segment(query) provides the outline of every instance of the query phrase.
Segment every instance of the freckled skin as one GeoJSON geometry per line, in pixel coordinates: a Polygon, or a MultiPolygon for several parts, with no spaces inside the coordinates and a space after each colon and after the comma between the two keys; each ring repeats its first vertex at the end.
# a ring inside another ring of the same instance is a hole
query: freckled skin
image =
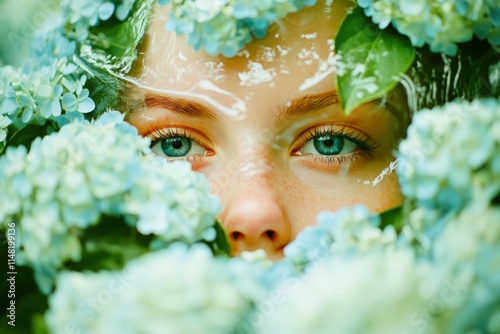
{"type": "Polygon", "coordinates": [[[316,214],[324,210],[336,210],[341,207],[365,204],[372,212],[379,212],[401,204],[402,198],[394,171],[386,175],[374,186],[373,182],[395,158],[391,155],[405,129],[401,117],[375,104],[364,105],[348,116],[344,115],[339,105],[332,105],[317,113],[287,121],[277,121],[278,113],[288,102],[305,95],[335,90],[334,72],[302,91],[298,90],[307,80],[316,76],[327,66],[326,59],[332,55],[331,39],[352,2],[348,0],[335,0],[329,11],[323,3],[295,14],[272,27],[266,38],[254,41],[246,47],[248,57],[242,56],[229,59],[209,56],[202,51],[195,52],[186,45],[184,38],[163,30],[169,7],[158,7],[148,32],[153,38],[147,38],[142,48],[143,53],[132,72],[147,88],[131,87],[126,94],[132,98],[142,98],[146,92],[154,91],[160,94],[170,94],[178,92],[193,94],[191,98],[200,102],[199,97],[204,96],[223,106],[230,107],[236,101],[244,101],[246,112],[237,119],[215,108],[217,119],[213,120],[188,118],[160,108],[143,108],[127,115],[125,119],[138,128],[141,135],[149,136],[152,128],[182,127],[187,132],[195,132],[202,138],[199,144],[212,153],[192,159],[193,169],[206,175],[222,202],[224,208],[219,217],[226,229],[230,238],[233,256],[245,250],[265,249],[272,260],[283,256],[283,249],[304,228],[315,223],[316,214]],[[373,151],[360,154],[348,153],[349,158],[335,164],[322,162],[298,146],[305,133],[321,126],[330,126],[338,130],[347,129],[361,137],[369,137],[377,148],[373,151]],[[272,80],[249,85],[241,83],[239,74],[248,71],[250,62],[258,63],[274,74],[272,80]],[[209,90],[200,85],[201,80],[209,80],[219,91],[209,90]],[[308,22],[304,27],[299,22],[308,22]],[[269,58],[273,51],[277,55],[269,58]]]}

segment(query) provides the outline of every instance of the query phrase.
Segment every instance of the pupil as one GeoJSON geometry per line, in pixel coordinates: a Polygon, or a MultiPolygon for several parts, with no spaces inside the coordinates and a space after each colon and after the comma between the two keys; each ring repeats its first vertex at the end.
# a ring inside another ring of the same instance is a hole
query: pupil
{"type": "Polygon", "coordinates": [[[324,141],[325,146],[331,147],[333,144],[334,143],[332,139],[330,138],[325,140],[324,141]]]}
{"type": "Polygon", "coordinates": [[[181,138],[175,138],[172,143],[173,148],[176,149],[180,149],[182,147],[182,143],[180,139],[181,138]]]}
{"type": "Polygon", "coordinates": [[[314,139],[314,145],[316,149],[320,154],[325,155],[335,155],[339,154],[342,150],[344,145],[344,139],[338,136],[324,135],[325,136],[320,136],[314,139]]]}

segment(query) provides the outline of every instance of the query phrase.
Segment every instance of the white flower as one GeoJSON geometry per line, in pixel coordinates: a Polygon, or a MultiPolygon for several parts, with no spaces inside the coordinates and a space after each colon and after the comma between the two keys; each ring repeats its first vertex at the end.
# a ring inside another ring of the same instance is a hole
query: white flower
{"type": "Polygon", "coordinates": [[[346,256],[334,257],[317,265],[283,298],[284,301],[272,316],[265,319],[263,326],[257,326],[257,333],[353,333],[371,333],[375,334],[396,333],[438,333],[431,317],[443,315],[451,305],[444,305],[441,314],[433,314],[433,299],[439,297],[440,289],[447,278],[445,272],[425,261],[421,261],[415,258],[411,250],[399,250],[401,251],[382,253],[378,252],[368,253],[361,256],[346,256]],[[421,325],[423,320],[426,328],[421,325]]]}
{"type": "Polygon", "coordinates": [[[372,17],[373,22],[383,29],[392,23],[399,32],[409,37],[413,45],[419,47],[428,44],[433,52],[442,52],[452,56],[456,54],[457,50],[456,44],[469,41],[475,35],[482,39],[487,38],[492,45],[500,45],[500,17],[498,13],[499,4],[498,0],[442,0],[438,1],[426,0],[358,0],[358,5],[364,9],[366,15],[372,17]]]}
{"type": "Polygon", "coordinates": [[[56,293],[49,300],[50,309],[45,318],[52,332],[61,332],[70,324],[84,332],[103,333],[113,332],[122,333],[172,333],[181,334],[214,333],[233,333],[257,300],[263,297],[266,291],[259,282],[263,272],[259,264],[245,262],[239,259],[214,258],[208,248],[203,245],[197,245],[189,249],[183,245],[177,244],[166,250],[148,254],[129,263],[121,273],[104,272],[96,274],[65,273],[59,276],[56,293]]]}
{"type": "Polygon", "coordinates": [[[442,232],[437,238],[432,253],[432,257],[437,264],[446,269],[457,277],[462,277],[462,288],[457,297],[462,301],[456,308],[455,315],[447,326],[457,332],[465,332],[472,328],[479,328],[486,325],[492,326],[488,333],[498,332],[498,308],[497,304],[500,299],[500,262],[497,257],[500,252],[500,210],[499,206],[487,207],[475,203],[464,210],[455,218],[448,221],[442,232]]]}
{"type": "Polygon", "coordinates": [[[253,37],[262,38],[266,35],[269,25],[273,22],[301,9],[305,6],[313,6],[317,0],[265,0],[261,1],[241,0],[190,0],[186,1],[178,0],[159,0],[159,4],[165,4],[170,2],[172,9],[166,26],[167,30],[174,31],[178,34],[187,33],[187,43],[197,50],[203,47],[208,54],[215,56],[221,54],[227,57],[233,57],[246,44],[251,41],[253,37]]]}
{"type": "Polygon", "coordinates": [[[359,205],[353,208],[342,208],[335,212],[322,212],[317,216],[318,224],[307,228],[297,236],[295,240],[285,247],[284,254],[285,252],[286,260],[290,262],[296,270],[301,271],[318,262],[323,261],[327,258],[354,251],[363,253],[377,249],[384,249],[388,247],[396,245],[397,237],[394,227],[389,226],[382,230],[380,227],[380,219],[378,215],[371,214],[365,206],[359,205]]]}
{"type": "Polygon", "coordinates": [[[406,197],[415,201],[417,207],[422,207],[430,211],[435,210],[442,215],[460,210],[472,201],[490,203],[500,191],[500,154],[500,133],[498,124],[500,120],[500,103],[492,98],[470,102],[453,102],[444,106],[418,112],[408,130],[408,136],[400,145],[398,171],[402,192],[406,197]]]}
{"type": "Polygon", "coordinates": [[[170,163],[165,159],[153,156],[149,149],[150,140],[138,137],[137,130],[123,121],[123,115],[116,112],[106,114],[93,124],[86,122],[81,123],[75,122],[65,126],[58,132],[34,141],[28,154],[24,147],[10,148],[0,160],[0,222],[10,217],[18,224],[18,264],[36,266],[35,273],[43,291],[47,291],[48,285],[58,269],[68,260],[79,261],[81,256],[80,236],[85,229],[98,223],[104,215],[123,217],[132,226],[137,226],[138,232],[155,235],[166,243],[176,240],[190,244],[201,240],[212,241],[215,235],[214,229],[215,215],[220,209],[218,200],[211,195],[208,183],[204,177],[191,171],[189,163],[170,163]]]}
{"type": "Polygon", "coordinates": [[[48,120],[55,122],[69,121],[72,113],[87,113],[95,109],[95,103],[89,96],[89,90],[83,88],[86,78],[83,70],[75,65],[69,58],[75,50],[75,46],[70,41],[58,34],[54,34],[40,52],[34,52],[33,59],[29,64],[19,69],[8,67],[0,68],[0,116],[8,117],[12,123],[12,131],[19,131],[28,124],[45,125],[48,120]],[[56,51],[57,50],[64,50],[64,52],[56,51]],[[40,58],[35,57],[40,54],[40,58]]]}
{"type": "MultiPolygon", "coordinates": [[[[96,0],[63,0],[61,3],[61,12],[64,18],[70,23],[83,29],[87,29],[100,23],[100,21],[105,21],[115,14],[116,18],[122,21],[127,18],[136,0],[122,0],[118,1],[96,0]]],[[[88,36],[88,30],[86,34],[88,36]]]]}

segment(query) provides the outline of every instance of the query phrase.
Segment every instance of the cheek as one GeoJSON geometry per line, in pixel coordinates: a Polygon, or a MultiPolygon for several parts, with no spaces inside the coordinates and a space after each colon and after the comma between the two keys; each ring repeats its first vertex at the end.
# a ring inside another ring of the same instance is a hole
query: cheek
{"type": "Polygon", "coordinates": [[[288,215],[294,231],[299,231],[308,226],[316,223],[316,217],[319,212],[326,210],[335,211],[343,207],[352,207],[359,204],[366,205],[371,212],[381,212],[392,208],[401,205],[403,200],[395,171],[382,175],[383,168],[374,168],[369,171],[360,171],[355,173],[333,174],[328,175],[309,172],[302,176],[293,175],[283,183],[284,188],[282,193],[289,205],[287,207],[288,215]]]}
{"type": "Polygon", "coordinates": [[[210,164],[205,168],[196,170],[206,175],[210,182],[213,190],[221,199],[223,206],[231,205],[235,196],[242,195],[243,190],[248,200],[258,200],[258,196],[262,195],[266,198],[276,200],[278,204],[283,210],[283,214],[289,226],[292,239],[305,228],[315,224],[318,213],[325,210],[335,211],[343,207],[352,207],[359,204],[366,205],[371,212],[381,212],[401,204],[402,200],[395,172],[385,174],[380,180],[374,181],[389,164],[384,162],[371,164],[364,169],[362,168],[356,171],[332,173],[320,173],[306,169],[289,169],[284,166],[278,165],[268,166],[267,172],[260,174],[260,176],[242,175],[241,162],[233,161],[228,164],[210,164]],[[262,191],[254,191],[257,183],[262,183],[266,185],[262,191]]]}
{"type": "Polygon", "coordinates": [[[359,201],[367,206],[371,212],[382,212],[395,207],[402,205],[403,199],[398,182],[397,176],[394,171],[392,174],[387,175],[375,185],[372,183],[365,187],[365,191],[360,191],[359,201]]]}

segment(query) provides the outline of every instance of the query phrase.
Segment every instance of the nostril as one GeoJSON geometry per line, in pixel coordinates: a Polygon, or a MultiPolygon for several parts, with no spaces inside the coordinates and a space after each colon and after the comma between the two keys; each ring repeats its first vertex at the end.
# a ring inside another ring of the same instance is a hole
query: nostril
{"type": "Polygon", "coordinates": [[[236,241],[242,237],[242,233],[241,233],[237,231],[230,233],[230,236],[232,240],[236,241]]]}
{"type": "Polygon", "coordinates": [[[276,232],[272,230],[267,230],[265,233],[268,238],[272,241],[274,241],[276,237],[276,232]]]}

